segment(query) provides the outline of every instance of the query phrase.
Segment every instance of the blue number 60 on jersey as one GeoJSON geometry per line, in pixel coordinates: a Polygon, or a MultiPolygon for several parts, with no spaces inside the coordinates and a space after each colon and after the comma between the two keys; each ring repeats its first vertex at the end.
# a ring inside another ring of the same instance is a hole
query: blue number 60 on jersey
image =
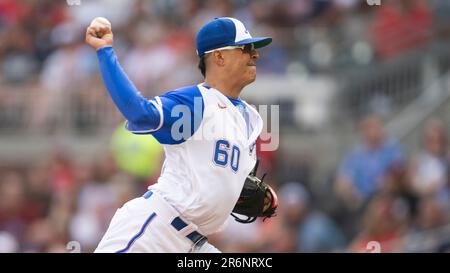
{"type": "Polygon", "coordinates": [[[240,150],[236,145],[232,145],[231,150],[230,147],[230,142],[226,140],[222,139],[217,141],[215,146],[214,153],[214,157],[213,159],[215,164],[222,167],[226,167],[230,160],[230,165],[231,169],[235,172],[237,172],[239,167],[240,150]],[[230,149],[231,151],[231,157],[230,154],[230,149]]]}

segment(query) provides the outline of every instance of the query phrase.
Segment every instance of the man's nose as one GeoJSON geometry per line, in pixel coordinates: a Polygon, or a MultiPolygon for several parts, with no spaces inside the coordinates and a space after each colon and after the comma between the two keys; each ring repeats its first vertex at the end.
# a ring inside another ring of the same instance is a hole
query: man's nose
{"type": "Polygon", "coordinates": [[[253,50],[251,56],[252,59],[256,61],[257,60],[258,60],[260,56],[258,51],[257,50],[253,50]]]}

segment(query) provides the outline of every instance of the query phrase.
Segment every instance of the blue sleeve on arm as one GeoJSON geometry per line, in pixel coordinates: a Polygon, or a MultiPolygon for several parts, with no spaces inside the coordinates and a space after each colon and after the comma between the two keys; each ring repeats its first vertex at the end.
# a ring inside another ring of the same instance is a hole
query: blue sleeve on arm
{"type": "Polygon", "coordinates": [[[151,134],[162,144],[181,144],[194,134],[199,127],[202,120],[204,108],[204,103],[203,98],[197,86],[191,86],[172,91],[159,96],[162,103],[163,121],[161,129],[151,134]]]}
{"type": "Polygon", "coordinates": [[[118,61],[113,47],[104,47],[96,51],[99,61],[100,71],[105,85],[112,99],[122,114],[128,121],[126,126],[131,132],[140,133],[149,132],[157,130],[162,126],[162,110],[160,102],[156,97],[154,100],[148,100],[143,97],[134,85],[129,79],[123,70],[118,61]]]}

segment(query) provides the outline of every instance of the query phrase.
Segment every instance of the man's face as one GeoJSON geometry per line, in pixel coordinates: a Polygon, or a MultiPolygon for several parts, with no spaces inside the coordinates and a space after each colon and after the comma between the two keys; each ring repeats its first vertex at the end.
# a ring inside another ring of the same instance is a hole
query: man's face
{"type": "Polygon", "coordinates": [[[365,142],[369,147],[374,148],[378,147],[379,144],[383,141],[384,135],[383,125],[381,119],[377,117],[373,116],[372,117],[368,117],[364,119],[361,123],[361,132],[365,142]]]}
{"type": "Polygon", "coordinates": [[[225,60],[225,68],[229,77],[234,79],[238,79],[245,85],[252,83],[256,78],[256,62],[259,57],[259,53],[253,48],[252,44],[246,44],[243,49],[238,48],[233,50],[228,50],[223,52],[225,60]]]}

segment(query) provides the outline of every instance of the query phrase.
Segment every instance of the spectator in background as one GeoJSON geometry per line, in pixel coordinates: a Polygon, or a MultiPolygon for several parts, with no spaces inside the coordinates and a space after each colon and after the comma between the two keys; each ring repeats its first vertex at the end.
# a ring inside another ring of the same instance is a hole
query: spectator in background
{"type": "Polygon", "coordinates": [[[59,150],[55,150],[53,154],[49,160],[50,170],[49,177],[51,190],[55,193],[67,193],[72,192],[75,188],[75,177],[72,159],[70,155],[66,152],[58,149],[59,150]]]}
{"type": "Polygon", "coordinates": [[[167,42],[168,32],[167,34],[168,26],[163,22],[140,21],[132,30],[132,36],[133,42],[136,46],[127,52],[124,58],[123,66],[139,90],[147,96],[153,96],[162,90],[165,83],[165,75],[171,75],[171,71],[176,67],[178,55],[176,51],[167,42]]]}
{"type": "Polygon", "coordinates": [[[30,10],[31,12],[32,5],[31,1],[22,1],[8,0],[0,1],[0,23],[7,25],[13,25],[17,24],[26,19],[26,17],[30,15],[30,10]]]}
{"type": "Polygon", "coordinates": [[[417,194],[422,196],[429,195],[434,195],[444,191],[448,188],[449,172],[449,168],[447,158],[447,135],[442,121],[435,119],[431,119],[426,122],[423,132],[423,149],[419,154],[414,157],[410,170],[410,175],[412,179],[412,188],[417,194]]]}
{"type": "Polygon", "coordinates": [[[25,1],[3,0],[0,4],[0,62],[4,78],[10,83],[23,83],[33,81],[37,72],[41,67],[41,63],[54,48],[48,43],[49,33],[54,26],[62,22],[67,18],[65,13],[67,5],[64,1],[25,1]]]}
{"type": "Polygon", "coordinates": [[[450,214],[448,212],[448,204],[445,199],[433,196],[428,197],[424,197],[421,201],[419,207],[419,214],[416,220],[415,226],[415,230],[418,231],[432,230],[441,227],[448,222],[450,214]]]}
{"type": "Polygon", "coordinates": [[[278,33],[271,28],[267,28],[267,32],[271,32],[274,39],[274,44],[272,48],[264,49],[264,56],[265,56],[264,60],[258,61],[258,73],[271,74],[284,75],[291,60],[287,49],[280,44],[283,38],[283,36],[278,33]]]}
{"type": "Polygon", "coordinates": [[[280,215],[285,227],[295,231],[295,235],[292,239],[297,241],[296,252],[329,252],[344,247],[346,242],[345,238],[342,232],[333,221],[332,219],[322,212],[312,207],[310,196],[304,187],[299,182],[290,182],[283,185],[279,190],[280,202],[280,215]]]}
{"type": "Polygon", "coordinates": [[[357,209],[361,207],[363,203],[381,188],[384,176],[387,174],[388,170],[394,166],[403,164],[404,158],[402,150],[398,143],[392,140],[386,139],[383,126],[383,122],[380,117],[374,115],[363,118],[359,127],[362,143],[354,148],[344,159],[339,168],[335,185],[335,191],[339,198],[351,209],[357,209]]]}
{"type": "Polygon", "coordinates": [[[26,243],[23,248],[23,252],[48,252],[49,249],[54,247],[57,245],[62,245],[63,249],[67,240],[65,240],[63,233],[59,233],[56,225],[48,218],[42,218],[34,221],[27,226],[26,234],[24,236],[26,243]]]}
{"type": "Polygon", "coordinates": [[[342,232],[332,219],[317,209],[313,208],[309,194],[306,190],[303,185],[298,182],[287,182],[278,190],[280,203],[277,217],[269,219],[264,223],[258,223],[257,233],[253,239],[253,248],[249,251],[272,252],[330,252],[345,247],[346,240],[342,232]]]}
{"type": "Polygon", "coordinates": [[[35,75],[38,71],[38,63],[34,55],[33,38],[23,26],[19,25],[10,28],[6,31],[7,39],[5,45],[1,46],[4,54],[0,69],[3,80],[7,83],[13,85],[13,84],[17,85],[32,81],[35,77],[35,75]]]}
{"type": "MultiPolygon", "coordinates": [[[[263,229],[263,225],[268,224],[262,222],[258,220],[252,223],[247,224],[243,224],[238,222],[231,216],[229,216],[226,226],[222,231],[212,235],[213,236],[208,236],[208,241],[215,245],[220,245],[223,252],[228,253],[257,252],[264,244],[264,238],[268,238],[263,236],[262,235],[263,229]]],[[[273,217],[270,221],[274,221],[273,217]]]]}
{"type": "Polygon", "coordinates": [[[409,208],[411,218],[415,218],[418,213],[418,209],[420,198],[413,190],[411,186],[411,178],[408,174],[407,166],[400,165],[396,165],[391,167],[383,178],[382,187],[380,194],[394,195],[401,198],[405,201],[409,208]]]}
{"type": "Polygon", "coordinates": [[[448,238],[449,240],[446,224],[449,224],[450,217],[448,200],[443,199],[435,196],[428,196],[421,199],[419,206],[419,211],[418,215],[414,220],[404,241],[401,251],[404,252],[421,252],[425,251],[436,252],[442,252],[445,251],[438,248],[444,247],[445,243],[448,243],[448,238]]]}
{"type": "Polygon", "coordinates": [[[40,83],[41,89],[36,95],[33,107],[33,113],[31,116],[31,127],[36,130],[49,131],[49,123],[64,115],[69,100],[74,93],[80,90],[87,89],[95,72],[96,65],[94,61],[96,56],[86,48],[82,42],[80,28],[68,22],[57,26],[52,30],[51,37],[51,42],[59,48],[52,52],[49,57],[45,60],[40,76],[40,83]]]}
{"type": "Polygon", "coordinates": [[[429,42],[432,36],[433,16],[427,2],[422,0],[389,0],[382,3],[381,7],[377,8],[374,19],[370,28],[370,32],[373,36],[371,37],[376,52],[381,59],[388,59],[408,50],[421,46],[429,42]]]}
{"type": "Polygon", "coordinates": [[[370,202],[367,209],[364,214],[362,221],[362,229],[350,245],[348,249],[352,252],[368,252],[372,250],[369,243],[373,241],[380,244],[380,252],[392,252],[399,251],[402,244],[402,236],[406,233],[409,220],[409,214],[408,207],[403,199],[395,196],[381,194],[374,197],[370,202]]]}
{"type": "MultiPolygon", "coordinates": [[[[184,19],[192,21],[191,29],[198,29],[206,23],[212,18],[219,17],[235,17],[234,11],[235,5],[234,7],[233,1],[227,0],[218,0],[200,1],[196,1],[194,0],[190,2],[197,2],[197,4],[191,4],[191,8],[193,7],[192,5],[197,5],[197,10],[193,13],[191,18],[187,17],[184,19]]],[[[249,29],[253,29],[250,21],[250,24],[246,25],[249,29]]],[[[186,1],[180,0],[183,2],[188,2],[186,1]]]]}
{"type": "Polygon", "coordinates": [[[119,201],[121,197],[115,186],[112,182],[117,171],[115,164],[111,156],[105,156],[94,167],[92,180],[83,186],[79,192],[76,203],[77,203],[76,209],[70,221],[69,226],[70,237],[79,242],[82,246],[84,251],[93,251],[97,245],[108,225],[116,209],[120,207],[119,201]]]}
{"type": "Polygon", "coordinates": [[[38,162],[29,167],[29,168],[26,172],[26,186],[28,194],[28,200],[34,203],[36,209],[37,209],[41,218],[49,215],[52,199],[52,195],[50,179],[50,167],[48,162],[38,162]]]}
{"type": "Polygon", "coordinates": [[[19,245],[23,245],[23,239],[28,225],[39,217],[39,212],[33,204],[27,200],[24,178],[17,171],[11,171],[0,177],[0,231],[4,231],[7,232],[18,240],[19,245]]]}
{"type": "Polygon", "coordinates": [[[450,36],[450,16],[448,16],[450,13],[450,1],[446,0],[434,0],[433,11],[434,16],[435,14],[435,23],[437,35],[440,38],[447,38],[447,40],[450,36]]]}

